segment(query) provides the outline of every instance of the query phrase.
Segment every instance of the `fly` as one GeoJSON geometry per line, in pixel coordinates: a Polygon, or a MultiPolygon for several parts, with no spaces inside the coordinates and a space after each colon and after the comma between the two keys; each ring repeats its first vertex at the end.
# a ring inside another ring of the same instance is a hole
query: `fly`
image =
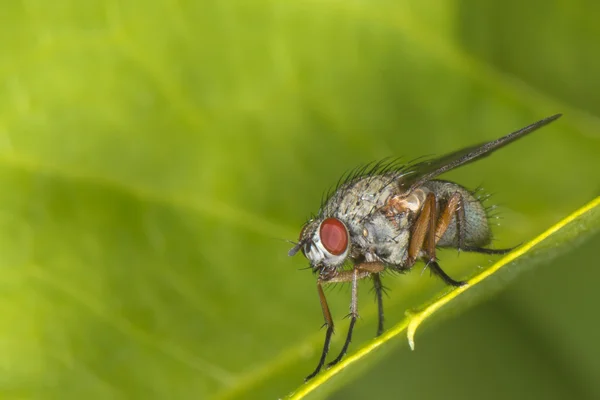
{"type": "Polygon", "coordinates": [[[392,162],[383,162],[358,170],[344,179],[322,205],[317,215],[304,224],[298,241],[288,254],[293,257],[300,250],[308,260],[313,271],[317,276],[317,289],[327,329],[323,349],[317,367],[305,380],[310,379],[319,373],[325,363],[334,326],[322,285],[341,282],[351,282],[350,324],[346,338],[340,354],[326,366],[336,365],[347,352],[358,315],[357,302],[359,280],[368,278],[372,279],[378,306],[378,336],[384,329],[381,274],[387,270],[402,272],[408,271],[420,260],[448,285],[456,287],[465,285],[466,281],[453,280],[440,266],[436,258],[436,248],[455,248],[462,251],[489,254],[505,254],[513,249],[487,249],[492,238],[485,208],[472,192],[456,183],[435,179],[438,175],[487,156],[496,150],[558,119],[562,114],[555,114],[496,140],[462,149],[437,158],[405,166],[392,162]]]}

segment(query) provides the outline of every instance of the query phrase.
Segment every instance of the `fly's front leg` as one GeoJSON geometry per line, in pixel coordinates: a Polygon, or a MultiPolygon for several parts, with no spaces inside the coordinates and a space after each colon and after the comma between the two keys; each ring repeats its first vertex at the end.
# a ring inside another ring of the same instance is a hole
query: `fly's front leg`
{"type": "Polygon", "coordinates": [[[305,378],[305,382],[318,374],[325,362],[326,357],[329,350],[330,343],[331,337],[334,331],[334,325],[330,310],[324,293],[322,284],[328,281],[319,278],[317,282],[317,288],[320,302],[322,309],[326,327],[327,327],[324,344],[320,360],[314,372],[309,375],[305,378]]]}
{"type": "Polygon", "coordinates": [[[337,357],[326,366],[330,367],[338,363],[346,353],[352,339],[352,335],[354,326],[358,317],[358,280],[365,278],[373,274],[378,274],[384,270],[384,264],[377,262],[363,262],[365,263],[355,264],[353,271],[343,271],[348,274],[344,281],[351,281],[352,286],[351,290],[350,319],[350,323],[347,335],[342,349],[337,357]]]}
{"type": "Polygon", "coordinates": [[[366,277],[373,273],[381,272],[384,268],[382,264],[378,263],[364,263],[355,265],[353,271],[341,271],[327,277],[319,277],[317,283],[317,287],[324,318],[327,329],[323,348],[320,360],[316,368],[305,380],[309,380],[319,373],[323,366],[328,352],[332,335],[334,331],[334,324],[323,289],[323,284],[352,282],[352,297],[350,311],[351,320],[349,329],[344,346],[339,356],[332,362],[327,365],[330,366],[340,361],[346,352],[351,341],[353,328],[358,316],[357,307],[357,285],[358,280],[366,277]]]}

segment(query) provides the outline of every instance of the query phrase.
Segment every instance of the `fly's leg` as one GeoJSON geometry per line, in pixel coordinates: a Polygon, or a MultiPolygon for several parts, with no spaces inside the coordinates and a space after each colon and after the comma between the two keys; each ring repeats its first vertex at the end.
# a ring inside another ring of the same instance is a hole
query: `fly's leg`
{"type": "Polygon", "coordinates": [[[456,287],[460,287],[465,285],[468,283],[465,281],[457,281],[452,278],[448,275],[445,272],[439,265],[436,261],[429,261],[428,265],[431,271],[436,275],[442,279],[447,285],[456,287]]]}
{"type": "Polygon", "coordinates": [[[355,268],[352,272],[351,285],[352,283],[351,290],[350,319],[350,323],[347,335],[342,349],[337,357],[326,366],[330,367],[338,363],[343,357],[347,351],[347,350],[352,338],[352,334],[354,326],[358,317],[358,309],[357,311],[358,301],[357,297],[358,295],[358,275],[359,271],[355,268]]]}
{"type": "Polygon", "coordinates": [[[451,196],[439,217],[436,229],[435,239],[436,243],[440,240],[451,222],[455,214],[456,216],[458,249],[463,251],[487,254],[506,254],[515,249],[517,246],[505,249],[492,249],[477,247],[468,247],[464,245],[464,239],[466,235],[466,220],[464,206],[464,201],[461,194],[457,192],[451,196]]]}
{"type": "Polygon", "coordinates": [[[373,282],[378,308],[378,323],[377,336],[381,335],[384,330],[384,320],[383,297],[383,287],[379,272],[372,275],[373,282]]]}
{"type": "MultiPolygon", "coordinates": [[[[461,199],[459,193],[452,196],[446,207],[440,216],[439,221],[436,221],[436,199],[434,193],[428,193],[423,206],[414,226],[408,251],[409,262],[413,262],[419,254],[422,249],[426,254],[425,260],[431,271],[442,279],[446,284],[457,287],[465,285],[466,282],[457,281],[453,279],[442,270],[436,260],[436,243],[446,230],[456,212],[456,208],[461,199]]],[[[464,228],[464,217],[463,224],[458,224],[464,228]]]]}
{"type": "Polygon", "coordinates": [[[461,250],[464,249],[464,239],[466,235],[465,229],[466,225],[465,211],[463,205],[463,200],[460,193],[456,192],[449,199],[446,205],[440,214],[435,229],[435,245],[442,238],[453,218],[456,214],[457,249],[461,250]]]}
{"type": "Polygon", "coordinates": [[[317,288],[324,318],[325,320],[325,324],[327,327],[324,344],[320,360],[314,372],[309,375],[304,379],[307,381],[315,376],[321,369],[324,364],[329,348],[331,337],[334,331],[334,325],[333,321],[325,295],[323,289],[322,284],[328,282],[319,278],[317,282],[317,288]]]}
{"type": "Polygon", "coordinates": [[[317,366],[313,372],[305,378],[305,382],[319,373],[323,366],[329,349],[331,337],[334,331],[334,324],[323,289],[324,284],[344,282],[352,282],[351,320],[349,329],[346,340],[341,353],[334,361],[328,364],[329,367],[340,361],[343,356],[346,352],[351,340],[354,325],[358,316],[357,309],[357,281],[366,277],[373,273],[378,273],[384,270],[383,264],[375,262],[368,262],[355,265],[353,271],[342,271],[327,277],[319,277],[317,284],[317,288],[325,322],[327,329],[321,357],[317,366]]]}
{"type": "Polygon", "coordinates": [[[484,254],[497,255],[501,255],[506,254],[510,252],[516,248],[520,246],[521,245],[518,245],[510,248],[500,249],[493,249],[477,247],[467,247],[460,249],[467,252],[472,252],[484,254]]]}
{"type": "Polygon", "coordinates": [[[357,264],[352,271],[344,271],[352,275],[348,280],[352,282],[350,312],[350,323],[346,339],[342,348],[338,356],[332,361],[326,367],[330,367],[336,364],[344,357],[351,342],[353,330],[355,324],[358,317],[358,280],[359,280],[373,274],[378,275],[384,268],[383,264],[378,262],[364,262],[366,263],[357,264]]]}
{"type": "Polygon", "coordinates": [[[431,222],[435,222],[434,218],[436,205],[434,193],[428,193],[426,197],[420,212],[413,226],[408,249],[408,266],[412,266],[423,247],[428,231],[431,231],[431,222]]]}
{"type": "Polygon", "coordinates": [[[429,234],[426,252],[427,252],[429,266],[431,271],[438,276],[447,284],[456,287],[464,286],[467,283],[463,281],[456,281],[446,274],[437,262],[435,254],[437,243],[445,233],[453,218],[456,214],[456,230],[458,237],[458,248],[462,249],[464,246],[465,230],[466,226],[465,211],[463,205],[463,200],[461,194],[457,192],[452,195],[444,208],[441,212],[439,217],[432,230],[434,234],[429,234]]]}

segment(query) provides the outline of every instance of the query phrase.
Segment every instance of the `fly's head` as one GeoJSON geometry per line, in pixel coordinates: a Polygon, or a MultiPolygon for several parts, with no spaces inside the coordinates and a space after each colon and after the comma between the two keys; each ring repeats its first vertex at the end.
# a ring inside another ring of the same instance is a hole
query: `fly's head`
{"type": "Polygon", "coordinates": [[[346,261],[351,246],[350,235],[347,227],[340,219],[333,217],[328,217],[309,220],[304,226],[301,231],[298,243],[287,253],[292,256],[301,251],[308,260],[312,269],[321,272],[330,271],[342,265],[346,261]]]}

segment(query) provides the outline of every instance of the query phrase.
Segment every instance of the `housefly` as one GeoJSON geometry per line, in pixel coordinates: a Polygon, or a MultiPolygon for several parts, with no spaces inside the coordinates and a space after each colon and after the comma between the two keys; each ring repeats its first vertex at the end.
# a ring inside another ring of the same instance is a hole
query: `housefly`
{"type": "Polygon", "coordinates": [[[333,320],[323,289],[326,284],[345,282],[351,283],[350,319],[348,332],[340,354],[326,366],[330,367],[339,362],[345,354],[351,341],[353,329],[358,317],[357,302],[358,280],[369,278],[373,281],[378,307],[378,336],[384,331],[381,274],[387,270],[402,272],[409,270],[420,260],[448,285],[459,287],[467,282],[454,280],[440,266],[436,258],[436,248],[455,248],[462,251],[489,254],[504,254],[513,249],[487,249],[492,238],[485,208],[473,192],[455,183],[436,179],[438,175],[487,156],[496,150],[558,119],[562,114],[555,114],[496,140],[462,149],[437,158],[401,166],[396,162],[382,162],[355,170],[343,179],[323,203],[317,215],[304,224],[297,243],[288,253],[292,256],[301,251],[308,260],[313,271],[317,276],[317,289],[327,329],[323,349],[317,367],[305,380],[314,377],[324,366],[334,328],[333,320]]]}

